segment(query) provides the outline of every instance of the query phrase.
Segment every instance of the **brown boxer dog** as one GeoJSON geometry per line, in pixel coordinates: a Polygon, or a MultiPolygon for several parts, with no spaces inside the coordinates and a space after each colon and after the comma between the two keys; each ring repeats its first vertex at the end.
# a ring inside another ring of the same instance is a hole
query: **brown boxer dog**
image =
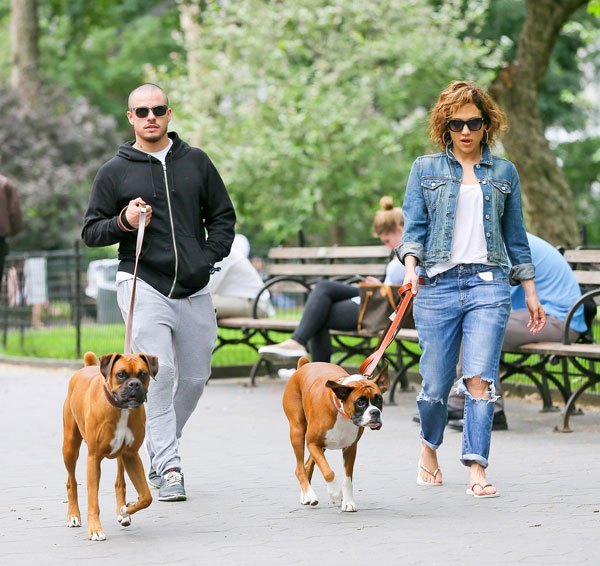
{"type": "Polygon", "coordinates": [[[82,440],[86,442],[88,450],[87,464],[88,534],[91,540],[101,541],[106,539],[99,517],[98,493],[100,476],[100,466],[102,458],[117,459],[118,465],[115,487],[117,504],[117,521],[124,527],[131,524],[130,515],[150,505],[152,498],[146,481],[142,462],[138,452],[145,435],[145,410],[143,404],[146,399],[150,377],[154,377],[158,371],[158,357],[144,354],[130,355],[116,353],[102,356],[99,363],[95,353],[87,352],[84,357],[85,367],[75,373],[70,380],[63,412],[64,438],[63,445],[63,457],[68,473],[67,487],[68,503],[67,527],[81,527],[81,517],[78,500],[75,470],[82,440]],[[126,504],[125,468],[138,494],[138,501],[126,504]]]}
{"type": "Polygon", "coordinates": [[[338,365],[320,362],[309,363],[307,358],[301,357],[297,369],[287,382],[283,397],[283,407],[290,424],[290,439],[297,461],[295,473],[301,488],[300,500],[303,505],[318,505],[318,500],[310,482],[316,464],[324,476],[331,503],[341,506],[341,511],[352,512],[358,510],[353,495],[352,477],[358,442],[366,427],[378,431],[382,426],[381,416],[383,404],[382,394],[387,390],[388,378],[387,367],[373,379],[367,379],[361,375],[350,375],[338,365]],[[335,480],[335,476],[324,455],[325,449],[342,449],[345,474],[341,487],[335,480]],[[305,444],[310,456],[304,464],[305,444]]]}

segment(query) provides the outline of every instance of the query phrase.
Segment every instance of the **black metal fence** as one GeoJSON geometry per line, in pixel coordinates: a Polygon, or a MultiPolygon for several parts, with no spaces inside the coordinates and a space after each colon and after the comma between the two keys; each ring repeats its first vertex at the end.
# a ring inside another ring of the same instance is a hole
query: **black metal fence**
{"type": "MultiPolygon", "coordinates": [[[[82,360],[82,354],[89,350],[100,354],[122,351],[124,342],[124,323],[117,303],[115,276],[118,263],[116,259],[90,260],[86,255],[84,246],[77,241],[71,249],[56,251],[36,251],[11,253],[6,259],[0,289],[0,354],[23,357],[82,360]]],[[[256,357],[256,352],[250,348],[238,347],[227,347],[215,353],[213,364],[219,367],[233,366],[251,367],[256,357]]]]}

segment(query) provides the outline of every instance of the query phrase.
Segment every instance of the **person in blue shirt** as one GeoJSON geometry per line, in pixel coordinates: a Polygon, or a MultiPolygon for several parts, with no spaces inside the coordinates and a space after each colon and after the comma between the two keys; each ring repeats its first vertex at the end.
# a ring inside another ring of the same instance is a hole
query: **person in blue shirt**
{"type": "MultiPolygon", "coordinates": [[[[531,334],[527,329],[525,324],[529,317],[522,286],[511,287],[511,309],[503,344],[503,350],[510,351],[517,347],[526,343],[553,341],[562,341],[564,333],[564,323],[571,306],[581,297],[581,291],[574,274],[565,258],[554,246],[537,236],[527,233],[527,237],[531,251],[532,261],[535,267],[535,278],[538,295],[547,317],[546,326],[536,334],[531,334]]],[[[464,397],[459,396],[453,387],[448,403],[448,427],[458,431],[463,429],[464,397]]],[[[571,341],[575,342],[587,329],[584,319],[583,304],[577,310],[571,321],[570,334],[571,341]]],[[[493,425],[493,430],[504,430],[508,428],[504,407],[504,402],[502,397],[496,401],[493,425]]],[[[496,394],[501,395],[501,384],[496,383],[496,394]]],[[[459,366],[456,374],[461,375],[459,366]]]]}

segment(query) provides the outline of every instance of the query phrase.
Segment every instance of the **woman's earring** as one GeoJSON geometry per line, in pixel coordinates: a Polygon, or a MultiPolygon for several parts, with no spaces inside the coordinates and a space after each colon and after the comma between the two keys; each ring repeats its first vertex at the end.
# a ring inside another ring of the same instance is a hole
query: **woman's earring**
{"type": "Polygon", "coordinates": [[[489,141],[489,134],[487,129],[484,130],[485,135],[485,139],[484,144],[488,145],[489,141]]]}
{"type": "Polygon", "coordinates": [[[449,145],[450,145],[452,140],[450,135],[448,131],[445,131],[442,139],[447,149],[449,145]]]}

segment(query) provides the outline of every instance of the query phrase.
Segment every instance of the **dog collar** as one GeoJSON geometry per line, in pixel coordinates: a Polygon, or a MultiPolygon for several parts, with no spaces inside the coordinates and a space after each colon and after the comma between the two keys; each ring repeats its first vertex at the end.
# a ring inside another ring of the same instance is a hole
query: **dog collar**
{"type": "Polygon", "coordinates": [[[334,407],[339,414],[345,418],[349,420],[351,420],[351,419],[344,410],[343,405],[343,403],[337,397],[333,391],[331,391],[332,401],[334,407]]]}

